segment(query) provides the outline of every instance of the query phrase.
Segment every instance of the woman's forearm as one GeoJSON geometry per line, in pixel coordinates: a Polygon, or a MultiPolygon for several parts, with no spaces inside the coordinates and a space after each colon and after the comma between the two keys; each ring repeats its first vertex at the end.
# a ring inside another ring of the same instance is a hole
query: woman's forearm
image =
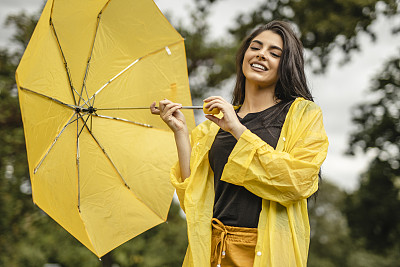
{"type": "Polygon", "coordinates": [[[179,161],[182,180],[183,181],[190,176],[190,161],[191,149],[188,131],[183,113],[179,109],[183,106],[180,104],[174,103],[166,99],[159,102],[159,108],[156,107],[156,102],[154,101],[150,106],[151,113],[155,115],[160,115],[161,118],[168,126],[174,133],[178,154],[179,161]]]}
{"type": "Polygon", "coordinates": [[[190,176],[191,173],[190,168],[190,162],[191,148],[190,144],[189,135],[187,129],[185,129],[174,133],[177,149],[179,161],[182,180],[183,181],[190,176]]]}

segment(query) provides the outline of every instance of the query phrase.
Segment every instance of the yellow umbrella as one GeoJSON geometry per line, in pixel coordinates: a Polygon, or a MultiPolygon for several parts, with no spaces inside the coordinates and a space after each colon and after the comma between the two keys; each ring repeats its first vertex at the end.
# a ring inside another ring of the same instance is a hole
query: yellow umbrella
{"type": "MultiPolygon", "coordinates": [[[[16,73],[20,103],[23,121],[34,202],[50,216],[94,253],[100,257],[121,244],[152,227],[165,221],[173,195],[173,189],[169,181],[169,170],[176,153],[172,134],[158,116],[152,116],[149,110],[134,109],[139,106],[149,106],[153,100],[166,98],[191,106],[183,39],[173,28],[151,0],[68,0],[48,0],[16,73]]],[[[193,111],[186,109],[185,114],[190,128],[194,127],[193,111]]]]}

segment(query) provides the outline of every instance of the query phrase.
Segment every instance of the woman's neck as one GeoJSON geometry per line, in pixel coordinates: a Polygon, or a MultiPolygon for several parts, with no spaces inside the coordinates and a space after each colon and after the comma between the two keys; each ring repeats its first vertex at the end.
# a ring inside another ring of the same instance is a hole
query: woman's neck
{"type": "Polygon", "coordinates": [[[259,88],[255,86],[246,83],[245,92],[245,98],[243,104],[240,109],[239,115],[244,116],[249,113],[253,113],[261,111],[273,106],[279,102],[276,98],[275,93],[275,87],[263,88],[259,88]]]}

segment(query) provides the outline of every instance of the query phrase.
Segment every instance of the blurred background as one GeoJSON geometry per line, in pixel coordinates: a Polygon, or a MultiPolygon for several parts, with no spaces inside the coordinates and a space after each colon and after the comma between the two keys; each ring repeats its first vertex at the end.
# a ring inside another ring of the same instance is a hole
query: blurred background
{"type": "MultiPolygon", "coordinates": [[[[243,38],[257,26],[273,19],[290,21],[305,45],[308,81],[316,102],[323,110],[324,122],[330,143],[328,156],[322,168],[323,177],[317,199],[309,201],[310,220],[312,233],[308,266],[400,267],[400,13],[399,0],[247,0],[155,0],[159,8],[185,39],[190,86],[194,104],[200,104],[207,95],[222,95],[229,101],[234,83],[236,49],[243,38]]],[[[167,223],[155,227],[112,251],[100,260],[32,203],[23,131],[14,76],[16,69],[45,3],[41,0],[1,0],[0,5],[0,151],[0,266],[44,266],[48,267],[67,266],[180,266],[187,246],[186,225],[178,204],[173,202],[167,223]]],[[[204,120],[200,112],[196,116],[197,124],[204,120]]]]}

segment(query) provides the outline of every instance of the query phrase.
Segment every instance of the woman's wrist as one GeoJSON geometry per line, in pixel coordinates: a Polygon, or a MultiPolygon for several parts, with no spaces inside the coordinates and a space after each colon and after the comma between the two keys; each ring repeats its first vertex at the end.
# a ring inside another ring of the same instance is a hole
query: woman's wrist
{"type": "Polygon", "coordinates": [[[238,141],[240,137],[243,133],[243,132],[247,130],[247,126],[246,128],[243,124],[239,124],[238,126],[232,129],[231,133],[238,141]]]}
{"type": "Polygon", "coordinates": [[[185,136],[189,134],[187,133],[189,133],[187,128],[186,125],[185,126],[179,129],[177,129],[173,131],[175,136],[185,135],[185,136]]]}

